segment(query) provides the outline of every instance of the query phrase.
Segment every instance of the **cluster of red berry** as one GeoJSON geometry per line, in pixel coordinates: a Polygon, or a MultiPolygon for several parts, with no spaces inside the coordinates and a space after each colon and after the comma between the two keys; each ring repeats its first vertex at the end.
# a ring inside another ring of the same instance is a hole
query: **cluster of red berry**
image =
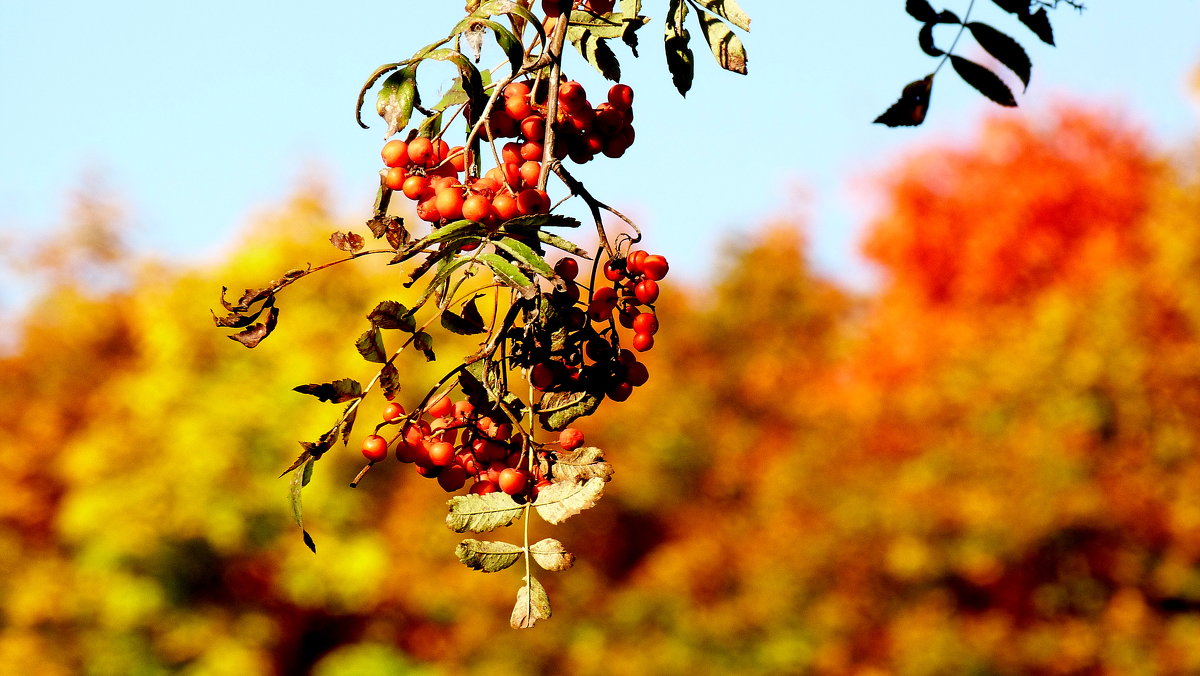
{"type": "MultiPolygon", "coordinates": [[[[391,448],[399,462],[413,463],[421,476],[435,479],[446,492],[457,492],[471,479],[470,494],[485,494],[499,491],[523,499],[535,499],[539,489],[551,483],[541,472],[541,463],[535,463],[532,476],[528,470],[519,445],[511,443],[512,427],[508,422],[497,423],[491,417],[476,415],[471,404],[465,400],[454,402],[446,394],[426,408],[421,418],[412,420],[405,416],[405,409],[398,402],[388,402],[382,416],[386,423],[403,425],[400,432],[391,441],[376,433],[363,439],[362,454],[372,464],[385,460],[391,448]]],[[[559,445],[566,452],[583,446],[584,436],[578,429],[568,428],[560,432],[559,445]]]]}
{"type": "Polygon", "coordinates": [[[552,297],[567,332],[564,350],[550,353],[530,366],[529,377],[531,384],[540,391],[587,390],[604,392],[613,401],[625,401],[634,389],[648,381],[648,370],[632,350],[620,348],[616,328],[612,324],[614,313],[620,325],[634,332],[630,343],[635,351],[644,352],[652,348],[659,325],[653,306],[659,295],[658,281],[666,277],[669,267],[665,257],[636,249],[624,257],[609,260],[604,267],[604,275],[613,285],[597,286],[586,304],[580,300],[580,289],[574,281],[579,271],[577,260],[570,258],[560,259],[555,266],[556,273],[565,280],[565,288],[555,293],[552,297]]]}
{"type": "MultiPolygon", "coordinates": [[[[517,137],[503,146],[500,165],[489,170],[483,177],[458,177],[472,160],[462,146],[450,148],[446,141],[417,137],[407,142],[395,138],[385,144],[380,154],[387,168],[382,177],[386,186],[416,201],[416,216],[431,223],[466,219],[494,225],[515,217],[548,212],[551,205],[549,195],[538,187],[542,172],[547,108],[526,82],[511,82],[504,90],[504,105],[494,107],[483,130],[489,130],[492,138],[517,137]]],[[[634,141],[632,104],[633,90],[622,83],[611,87],[607,101],[592,109],[581,84],[572,80],[561,85],[558,96],[560,105],[556,128],[560,142],[555,147],[555,157],[585,163],[598,154],[620,158],[634,141]]]]}
{"type": "MultiPolygon", "coordinates": [[[[467,154],[461,146],[451,149],[445,141],[416,137],[407,143],[397,139],[389,141],[380,152],[388,168],[384,175],[384,183],[390,188],[417,202],[416,213],[420,219],[432,222],[466,219],[493,224],[518,216],[549,212],[550,198],[544,191],[536,189],[537,177],[530,183],[519,180],[506,182],[504,174],[496,175],[495,170],[484,177],[459,179],[459,174],[467,165],[467,154]]],[[[521,179],[519,174],[509,178],[521,179]]]]}

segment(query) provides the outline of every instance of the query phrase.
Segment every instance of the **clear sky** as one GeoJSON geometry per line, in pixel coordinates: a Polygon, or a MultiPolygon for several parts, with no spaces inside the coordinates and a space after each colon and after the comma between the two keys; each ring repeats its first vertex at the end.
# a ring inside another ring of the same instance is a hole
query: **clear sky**
{"type": "MultiPolygon", "coordinates": [[[[401,59],[446,32],[462,14],[462,0],[327,2],[1,2],[0,16],[0,237],[46,232],[63,219],[66,193],[92,176],[129,206],[140,251],[187,260],[214,259],[255,210],[278,203],[308,175],[324,177],[340,214],[365,220],[374,195],[383,129],[368,98],[369,131],[359,130],[351,114],[358,87],[377,65],[401,59]]],[[[599,159],[576,172],[599,197],[635,214],[647,231],[647,248],[669,255],[679,276],[698,280],[713,263],[716,244],[780,215],[807,219],[816,267],[852,285],[870,285],[870,272],[855,257],[855,235],[870,210],[862,179],[910,146],[936,136],[966,134],[983,111],[997,108],[964,86],[947,68],[935,85],[930,116],[922,129],[890,130],[870,122],[896,99],[902,85],[929,72],[935,63],[916,48],[917,23],[904,13],[902,0],[842,2],[741,0],[753,20],[752,33],[742,35],[750,54],[748,78],[718,71],[701,41],[696,44],[698,82],[685,100],[670,87],[661,47],[661,1],[643,3],[654,22],[643,31],[640,61],[615,44],[635,96],[637,143],[622,160],[599,159]]],[[[1096,1],[1081,15],[1065,7],[1053,13],[1058,48],[1047,47],[989,2],[977,2],[973,18],[994,23],[1026,45],[1034,63],[1032,83],[1015,114],[1034,114],[1061,98],[1108,104],[1127,112],[1164,149],[1196,133],[1196,117],[1186,95],[1189,74],[1200,62],[1200,1],[1162,0],[1152,3],[1096,1]]],[[[572,52],[565,71],[583,82],[595,102],[609,85],[572,52]]],[[[0,274],[0,309],[20,295],[17,282],[0,274]]],[[[968,0],[934,2],[963,14],[968,0]]]]}

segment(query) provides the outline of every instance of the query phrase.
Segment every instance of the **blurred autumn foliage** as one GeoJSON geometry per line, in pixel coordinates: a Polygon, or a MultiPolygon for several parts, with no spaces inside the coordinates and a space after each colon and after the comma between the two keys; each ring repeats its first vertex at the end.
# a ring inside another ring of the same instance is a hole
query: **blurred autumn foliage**
{"type": "MultiPolygon", "coordinates": [[[[262,281],[300,263],[333,257],[323,238],[339,227],[314,192],[259,220],[224,267],[184,269],[104,257],[130,279],[126,291],[96,294],[80,279],[63,279],[28,313],[0,373],[0,672],[26,674],[477,674],[490,673],[652,674],[1200,674],[1200,181],[1154,153],[1126,124],[1106,114],[1066,107],[1036,120],[1007,116],[985,122],[976,140],[911,153],[880,181],[886,204],[865,249],[886,271],[881,289],[859,297],[813,275],[795,225],[774,225],[731,247],[709,286],[663,298],[659,347],[647,354],[652,380],[626,404],[606,406],[585,428],[618,469],[605,500],[555,533],[580,558],[572,575],[546,578],[557,617],[526,633],[507,629],[512,585],[461,568],[452,552],[459,538],[443,527],[444,492],[396,466],[379,467],[357,491],[344,486],[361,464],[356,450],[329,454],[305,494],[307,523],[322,547],[315,557],[297,539],[277,474],[298,452],[285,441],[318,435],[329,411],[290,387],[359,373],[364,367],[351,344],[374,300],[406,300],[395,270],[366,261],[308,279],[283,294],[280,330],[253,354],[226,340],[207,316],[222,280],[262,281]]],[[[403,363],[406,380],[433,382],[439,366],[403,363]]]]}

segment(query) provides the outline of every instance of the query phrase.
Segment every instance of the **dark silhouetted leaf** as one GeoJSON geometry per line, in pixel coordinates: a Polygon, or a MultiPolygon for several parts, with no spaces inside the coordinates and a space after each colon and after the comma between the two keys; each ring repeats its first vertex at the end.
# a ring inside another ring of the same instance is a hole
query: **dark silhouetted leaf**
{"type": "Polygon", "coordinates": [[[524,507],[515,503],[510,495],[497,492],[481,495],[466,495],[453,497],[448,501],[449,511],[446,520],[447,527],[456,532],[487,532],[503,526],[507,526],[520,517],[524,507]]]}
{"type": "Polygon", "coordinates": [[[313,539],[310,534],[306,530],[302,530],[302,534],[303,540],[306,546],[314,553],[316,553],[316,548],[315,543],[313,539]]]}
{"type": "Polygon", "coordinates": [[[466,539],[456,547],[455,554],[460,561],[469,568],[487,573],[500,571],[509,567],[522,557],[524,550],[519,546],[503,542],[466,539]]]}
{"type": "Polygon", "coordinates": [[[589,415],[594,412],[601,402],[602,397],[588,392],[561,392],[549,394],[542,400],[540,418],[543,425],[549,430],[556,431],[563,429],[577,418],[589,415]]]}
{"type": "Polygon", "coordinates": [[[916,20],[925,23],[931,23],[937,21],[937,13],[927,0],[906,0],[906,12],[916,20]]]}
{"type": "Polygon", "coordinates": [[[409,121],[414,105],[419,103],[415,79],[417,65],[413,64],[396,71],[385,80],[377,96],[377,112],[388,125],[384,137],[390,137],[406,127],[409,121]]]}
{"type": "Polygon", "coordinates": [[[352,432],[356,419],[359,408],[354,402],[348,405],[343,414],[343,420],[340,426],[340,435],[343,444],[347,444],[349,436],[352,432]]]}
{"type": "Polygon", "coordinates": [[[1027,88],[1031,74],[1031,62],[1027,54],[1018,42],[1009,36],[986,24],[971,21],[966,25],[980,46],[1001,63],[1014,72],[1027,88]]]}
{"type": "Polygon", "coordinates": [[[252,325],[236,334],[229,336],[229,338],[238,342],[248,348],[254,348],[276,328],[279,312],[278,308],[274,306],[274,297],[272,296],[263,309],[267,311],[265,322],[252,325]]]}
{"type": "Polygon", "coordinates": [[[990,99],[1004,106],[1015,107],[1017,104],[1011,91],[998,76],[986,68],[972,61],[956,55],[951,55],[950,59],[955,70],[963,80],[990,99]]]}
{"type": "Polygon", "coordinates": [[[945,52],[935,46],[933,30],[937,24],[932,22],[924,25],[919,32],[918,37],[919,45],[923,52],[930,56],[935,57],[943,55],[945,52]]]}
{"type": "Polygon", "coordinates": [[[414,331],[416,326],[415,319],[404,305],[397,301],[381,301],[367,316],[372,325],[381,329],[396,329],[408,332],[414,331]]]}
{"type": "Polygon", "coordinates": [[[367,361],[377,363],[384,363],[387,359],[387,355],[384,347],[382,334],[378,327],[373,326],[363,333],[356,341],[355,346],[361,356],[367,361]]]}
{"type": "Polygon", "coordinates": [[[379,381],[386,399],[392,400],[401,389],[398,370],[393,364],[387,362],[379,372],[380,379],[379,381]]]}
{"type": "MultiPolygon", "coordinates": [[[[592,31],[584,31],[580,37],[571,41],[580,54],[599,72],[606,78],[615,82],[620,80],[620,63],[605,40],[592,31]]],[[[570,29],[567,36],[570,37],[570,29]]]]}
{"type": "Polygon", "coordinates": [[[350,253],[356,253],[362,249],[364,245],[364,240],[362,236],[355,233],[346,233],[338,231],[333,233],[330,237],[331,244],[340,250],[350,253]]]}
{"type": "Polygon", "coordinates": [[[933,80],[933,73],[922,79],[912,82],[905,86],[900,99],[874,121],[890,127],[919,125],[924,121],[928,108],[933,80]]]}
{"type": "Polygon", "coordinates": [[[742,74],[747,74],[747,54],[741,41],[726,24],[714,16],[702,11],[698,15],[704,37],[709,45],[712,52],[718,63],[723,69],[742,74]]]}
{"type": "Polygon", "coordinates": [[[688,12],[687,5],[681,0],[670,0],[667,17],[665,21],[664,42],[667,64],[672,76],[673,83],[680,94],[685,96],[691,86],[694,76],[694,55],[689,46],[690,34],[683,26],[688,12]]]}
{"type": "Polygon", "coordinates": [[[217,317],[215,313],[211,313],[217,326],[224,328],[242,328],[247,326],[257,320],[265,306],[250,314],[231,313],[223,317],[217,317]]]}
{"type": "Polygon", "coordinates": [[[555,572],[566,570],[572,567],[576,557],[566,550],[562,543],[552,538],[546,538],[530,546],[530,553],[539,566],[549,571],[555,572]]]}
{"type": "Polygon", "coordinates": [[[595,476],[582,483],[571,481],[556,482],[542,488],[533,504],[539,515],[550,524],[558,524],[575,515],[594,506],[602,496],[606,480],[595,476]]]}
{"type": "Polygon", "coordinates": [[[538,620],[551,618],[551,610],[548,597],[543,586],[531,575],[526,575],[525,580],[525,585],[519,589],[515,606],[510,619],[510,626],[515,629],[524,628],[532,628],[538,620]]]}
{"type": "Polygon", "coordinates": [[[1019,16],[1028,15],[1030,11],[1031,4],[1029,0],[992,0],[996,5],[1008,12],[1019,16]]]}
{"type": "Polygon", "coordinates": [[[572,451],[561,451],[556,454],[552,468],[554,481],[573,482],[583,481],[593,478],[610,479],[614,471],[610,463],[606,463],[602,450],[595,447],[585,447],[572,451]]]}
{"type": "Polygon", "coordinates": [[[292,389],[295,391],[314,396],[323,401],[335,403],[341,403],[357,399],[362,396],[361,384],[354,379],[344,378],[329,383],[301,385],[292,389]]]}
{"type": "Polygon", "coordinates": [[[486,325],[477,307],[478,295],[463,304],[463,310],[461,315],[447,311],[443,311],[441,322],[443,327],[452,332],[461,335],[476,335],[482,333],[486,330],[486,325]]]}
{"type": "Polygon", "coordinates": [[[937,23],[948,24],[961,24],[961,21],[955,13],[949,10],[943,10],[937,14],[937,23]]]}
{"type": "Polygon", "coordinates": [[[426,359],[431,362],[436,360],[435,354],[432,348],[433,344],[433,336],[424,331],[418,331],[413,336],[413,344],[415,348],[422,352],[426,359]]]}
{"type": "Polygon", "coordinates": [[[1035,13],[1020,16],[1020,21],[1027,27],[1045,43],[1054,46],[1055,44],[1052,26],[1048,15],[1045,8],[1041,8],[1035,13]]]}

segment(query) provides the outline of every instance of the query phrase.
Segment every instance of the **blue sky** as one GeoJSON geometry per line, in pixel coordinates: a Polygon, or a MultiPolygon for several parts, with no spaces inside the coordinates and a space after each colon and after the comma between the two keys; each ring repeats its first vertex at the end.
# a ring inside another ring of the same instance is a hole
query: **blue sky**
{"type": "MultiPolygon", "coordinates": [[[[45,232],[61,222],[69,189],[110,190],[128,207],[139,251],[184,260],[213,260],[257,209],[280,203],[306,176],[320,176],[329,185],[338,213],[359,222],[367,217],[374,193],[383,128],[371,112],[372,130],[359,130],[351,114],[358,87],[375,66],[407,57],[420,46],[446,33],[461,14],[462,0],[327,2],[214,2],[202,3],[0,2],[0,237],[45,232]]],[[[669,255],[678,276],[699,280],[714,263],[717,244],[779,217],[806,220],[816,268],[853,286],[869,286],[871,273],[855,256],[855,239],[871,206],[861,180],[912,146],[940,136],[965,136],[990,105],[946,70],[935,85],[930,116],[922,129],[890,130],[869,122],[895,99],[902,85],[929,72],[935,63],[916,48],[917,23],[904,14],[902,2],[741,2],[753,19],[752,33],[742,35],[750,54],[748,78],[719,72],[701,43],[696,43],[698,81],[685,100],[671,89],[662,56],[660,2],[643,3],[654,21],[643,31],[640,61],[618,44],[627,82],[635,88],[637,143],[622,160],[599,159],[576,171],[597,196],[636,216],[647,232],[646,248],[669,255]]],[[[1200,62],[1200,1],[1164,0],[1153,3],[1095,2],[1082,15],[1064,7],[1053,14],[1058,48],[1048,48],[988,2],[978,2],[972,18],[993,23],[1025,44],[1034,63],[1032,83],[1014,114],[1036,114],[1063,98],[1112,105],[1143,126],[1164,149],[1195,135],[1197,116],[1186,95],[1189,75],[1200,62]]],[[[609,85],[574,55],[565,71],[583,82],[595,102],[609,85]]],[[[0,274],[0,308],[22,295],[18,283],[0,274]]],[[[968,0],[933,4],[964,14],[968,0]]]]}

